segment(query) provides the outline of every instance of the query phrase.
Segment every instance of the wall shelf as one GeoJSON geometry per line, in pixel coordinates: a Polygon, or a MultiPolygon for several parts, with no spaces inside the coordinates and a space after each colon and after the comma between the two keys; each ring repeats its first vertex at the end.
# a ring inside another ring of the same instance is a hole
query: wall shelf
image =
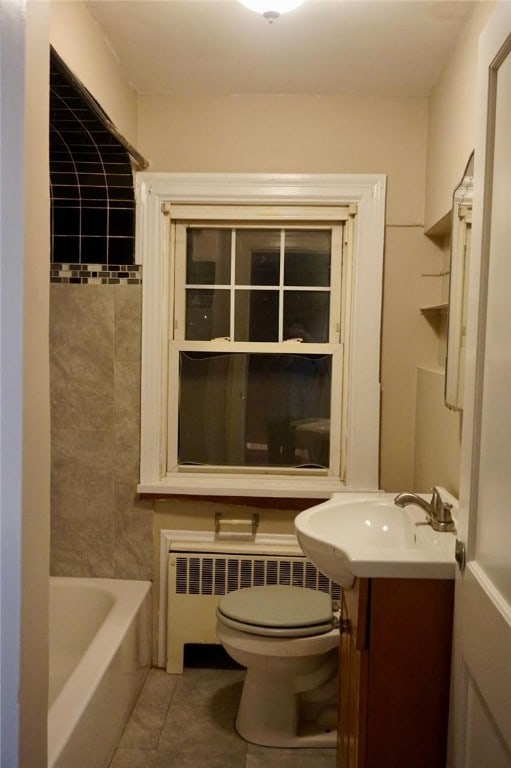
{"type": "Polygon", "coordinates": [[[429,317],[436,315],[440,315],[447,314],[448,310],[448,302],[444,302],[438,304],[425,306],[421,307],[420,311],[424,316],[429,317]]]}

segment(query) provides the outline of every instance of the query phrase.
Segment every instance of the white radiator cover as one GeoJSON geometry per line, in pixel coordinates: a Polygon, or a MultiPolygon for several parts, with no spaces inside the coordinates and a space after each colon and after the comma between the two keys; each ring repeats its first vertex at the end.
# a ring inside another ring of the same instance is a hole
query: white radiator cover
{"type": "Polygon", "coordinates": [[[283,584],[315,589],[330,593],[333,599],[340,600],[340,587],[318,571],[316,567],[305,558],[294,537],[279,537],[288,543],[228,541],[203,542],[191,541],[172,541],[167,560],[167,625],[166,672],[180,675],[183,671],[184,646],[188,643],[218,643],[216,635],[216,606],[221,596],[235,589],[271,584],[283,584]]]}

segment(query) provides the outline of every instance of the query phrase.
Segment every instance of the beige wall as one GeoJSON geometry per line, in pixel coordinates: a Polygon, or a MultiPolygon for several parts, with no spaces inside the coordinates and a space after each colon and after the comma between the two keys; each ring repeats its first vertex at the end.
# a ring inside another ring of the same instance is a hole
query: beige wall
{"type": "Polygon", "coordinates": [[[46,735],[48,678],[48,598],[50,479],[48,332],[49,203],[48,180],[48,58],[47,39],[48,11],[47,2],[27,3],[26,14],[27,54],[25,135],[25,251],[24,274],[23,467],[21,681],[20,698],[20,767],[25,768],[46,768],[46,735]]]}
{"type": "Polygon", "coordinates": [[[133,88],[129,85],[117,59],[99,27],[79,0],[51,0],[50,31],[50,42],[73,73],[93,95],[124,137],[136,147],[137,96],[133,88]]]}
{"type": "Polygon", "coordinates": [[[342,96],[235,95],[219,96],[139,97],[138,148],[148,160],[152,171],[217,172],[342,173],[384,173],[388,175],[387,222],[391,224],[421,224],[423,215],[426,138],[427,100],[420,98],[389,98],[342,96]]]}
{"type": "Polygon", "coordinates": [[[419,367],[417,371],[417,390],[415,424],[414,485],[418,491],[427,492],[435,485],[444,487],[457,498],[459,492],[460,447],[461,439],[461,421],[458,413],[446,409],[444,402],[444,378],[443,371],[419,367]]]}
{"type": "Polygon", "coordinates": [[[470,22],[455,51],[451,57],[429,99],[425,221],[426,230],[431,228],[450,211],[453,190],[461,178],[470,154],[475,145],[476,113],[476,79],[478,44],[479,35],[496,3],[485,0],[478,5],[470,22]]]}
{"type": "MultiPolygon", "coordinates": [[[[440,235],[432,243],[442,257],[441,271],[450,268],[446,252],[449,247],[450,217],[453,190],[460,180],[469,156],[475,145],[476,116],[476,76],[479,36],[495,4],[491,2],[482,2],[477,6],[469,24],[452,55],[430,97],[428,107],[428,128],[425,209],[425,230],[440,235]]],[[[459,490],[459,470],[462,421],[460,415],[447,409],[444,404],[444,377],[446,346],[446,326],[442,319],[431,314],[428,321],[437,337],[436,355],[422,354],[417,361],[417,387],[415,407],[415,428],[413,458],[414,466],[414,489],[425,492],[434,484],[444,485],[456,496],[459,490]]],[[[447,279],[439,283],[438,301],[446,300],[447,279]]]]}
{"type": "Polygon", "coordinates": [[[422,227],[387,227],[385,255],[384,296],[382,327],[382,398],[380,475],[382,488],[391,491],[413,488],[415,426],[416,370],[419,360],[435,360],[438,341],[435,330],[419,312],[418,307],[436,303],[437,279],[421,276],[440,271],[441,256],[435,247],[423,234],[422,227]]]}

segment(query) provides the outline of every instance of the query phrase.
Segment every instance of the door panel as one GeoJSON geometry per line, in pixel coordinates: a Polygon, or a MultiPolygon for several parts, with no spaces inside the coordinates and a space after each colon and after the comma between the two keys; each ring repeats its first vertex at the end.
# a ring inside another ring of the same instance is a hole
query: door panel
{"type": "Polygon", "coordinates": [[[459,538],[466,540],[467,562],[465,571],[458,574],[456,586],[453,675],[449,765],[458,768],[511,768],[511,508],[511,475],[509,462],[511,454],[511,316],[510,312],[511,284],[511,137],[511,3],[498,3],[481,37],[478,70],[478,112],[480,119],[475,155],[475,175],[473,242],[470,268],[466,380],[461,470],[459,538]]]}
{"type": "MultiPolygon", "coordinates": [[[[484,352],[484,369],[482,399],[479,486],[477,525],[475,540],[475,558],[507,601],[511,603],[511,537],[509,533],[509,508],[507,502],[511,497],[511,474],[509,465],[511,454],[511,433],[509,422],[511,383],[511,314],[508,307],[511,294],[511,260],[510,256],[511,234],[509,215],[511,208],[511,138],[508,131],[511,120],[511,55],[506,53],[491,75],[489,116],[494,124],[490,229],[488,240],[486,319],[486,336],[484,352]]],[[[511,48],[511,40],[507,39],[506,46],[511,48]]]]}
{"type": "Polygon", "coordinates": [[[480,768],[495,768],[491,761],[474,763],[469,760],[470,755],[476,755],[485,743],[494,742],[500,744],[502,756],[507,755],[508,762],[502,764],[508,768],[511,764],[511,751],[505,746],[511,744],[511,661],[510,624],[506,606],[476,562],[469,564],[463,578],[463,584],[458,584],[456,594],[455,649],[460,658],[460,666],[455,684],[462,688],[463,698],[463,707],[460,713],[460,732],[456,744],[456,765],[468,768],[476,765],[480,768]],[[478,718],[484,711],[485,717],[479,722],[478,718]],[[460,760],[466,751],[466,763],[460,760]]]}
{"type": "Polygon", "coordinates": [[[467,734],[467,755],[466,764],[467,768],[482,768],[482,766],[491,766],[491,768],[506,768],[509,764],[509,754],[506,747],[494,725],[492,718],[488,711],[483,698],[474,683],[470,678],[467,694],[467,713],[468,721],[474,725],[467,734]]]}

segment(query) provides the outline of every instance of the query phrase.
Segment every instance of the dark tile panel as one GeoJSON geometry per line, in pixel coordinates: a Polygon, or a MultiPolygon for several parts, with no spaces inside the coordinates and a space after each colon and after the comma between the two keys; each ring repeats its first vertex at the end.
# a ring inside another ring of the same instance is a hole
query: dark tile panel
{"type": "MultiPolygon", "coordinates": [[[[133,265],[134,259],[134,221],[135,211],[132,167],[128,152],[84,100],[58,58],[52,54],[50,64],[50,191],[52,207],[52,263],[56,265],[93,263],[109,267],[113,264],[133,265]]],[[[78,281],[89,280],[132,280],[137,278],[113,275],[109,274],[102,277],[68,274],[64,277],[51,276],[52,280],[78,281]]]]}
{"type": "Polygon", "coordinates": [[[81,236],[81,249],[80,260],[83,262],[91,262],[101,264],[108,264],[108,239],[106,236],[102,237],[90,236],[81,236]]]}
{"type": "Polygon", "coordinates": [[[133,254],[134,248],[134,243],[133,238],[125,237],[111,237],[108,239],[109,247],[109,264],[111,261],[129,263],[130,256],[133,254]]]}
{"type": "Polygon", "coordinates": [[[133,237],[134,233],[134,222],[133,209],[129,208],[121,208],[117,209],[111,209],[108,214],[109,222],[109,236],[125,236],[127,235],[133,237]]]}
{"type": "Polygon", "coordinates": [[[54,208],[52,212],[52,221],[53,231],[59,235],[57,236],[71,236],[77,232],[80,232],[81,226],[81,211],[79,207],[75,207],[73,208],[54,208]]]}

